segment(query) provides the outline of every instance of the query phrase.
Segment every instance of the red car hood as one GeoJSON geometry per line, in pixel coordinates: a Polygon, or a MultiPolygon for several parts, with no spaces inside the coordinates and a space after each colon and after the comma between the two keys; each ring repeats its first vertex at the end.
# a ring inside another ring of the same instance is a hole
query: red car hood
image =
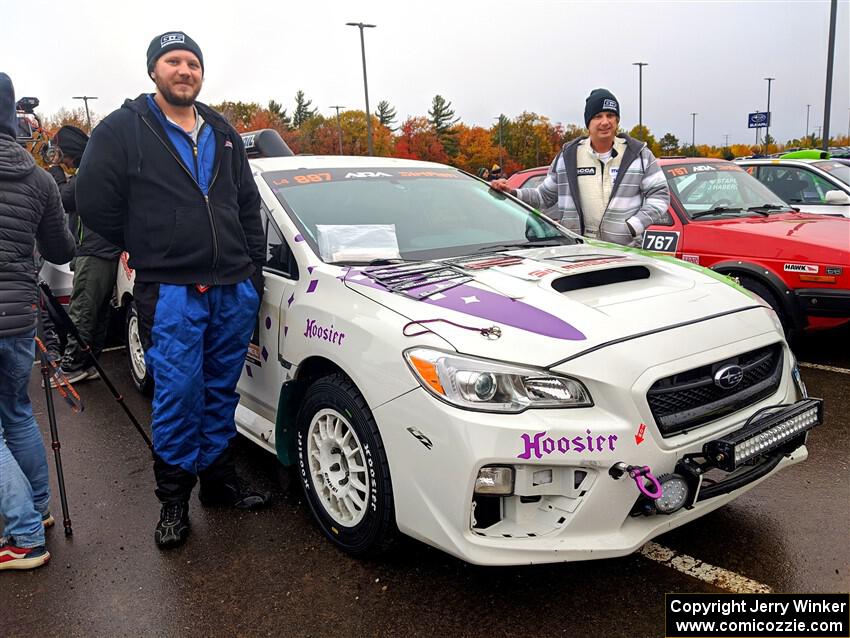
{"type": "Polygon", "coordinates": [[[721,240],[727,247],[734,246],[734,254],[742,256],[777,258],[795,258],[803,256],[842,265],[850,265],[850,219],[800,213],[783,213],[765,217],[695,222],[689,225],[690,235],[697,228],[701,229],[699,234],[711,242],[704,247],[713,253],[721,244],[714,243],[721,240]]]}

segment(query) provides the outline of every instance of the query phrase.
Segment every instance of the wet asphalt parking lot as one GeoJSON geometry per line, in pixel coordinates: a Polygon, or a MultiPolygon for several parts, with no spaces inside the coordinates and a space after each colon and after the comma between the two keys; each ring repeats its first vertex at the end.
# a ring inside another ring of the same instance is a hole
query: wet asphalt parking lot
{"type": "MultiPolygon", "coordinates": [[[[202,508],[194,496],[192,502],[192,536],[181,549],[158,552],[151,537],[158,515],[149,452],[101,381],[79,384],[87,409],[80,415],[57,403],[60,439],[74,534],[64,537],[53,463],[53,512],[59,524],[47,533],[52,562],[38,571],[0,573],[0,636],[17,636],[398,636],[663,636],[664,592],[774,591],[779,592],[833,592],[850,590],[850,327],[805,338],[796,348],[810,395],[825,398],[825,424],[809,435],[809,460],[785,470],[723,508],[657,539],[644,552],[613,560],[508,568],[475,567],[404,537],[388,555],[372,560],[354,560],[328,544],[312,521],[297,484],[287,493],[279,487],[276,459],[243,439],[237,447],[241,474],[272,491],[276,500],[268,510],[252,513],[202,508]]],[[[147,426],[150,404],[130,386],[123,350],[105,353],[101,361],[136,415],[147,426]]],[[[49,442],[40,372],[35,367],[30,388],[38,420],[49,442]]]]}

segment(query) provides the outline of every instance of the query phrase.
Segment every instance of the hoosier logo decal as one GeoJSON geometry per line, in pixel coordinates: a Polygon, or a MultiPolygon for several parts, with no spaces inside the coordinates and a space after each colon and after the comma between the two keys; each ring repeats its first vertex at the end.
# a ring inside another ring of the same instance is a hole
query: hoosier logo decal
{"type": "Polygon", "coordinates": [[[576,173],[579,176],[583,176],[587,175],[591,176],[596,174],[596,167],[583,167],[581,168],[577,168],[576,173]]]}

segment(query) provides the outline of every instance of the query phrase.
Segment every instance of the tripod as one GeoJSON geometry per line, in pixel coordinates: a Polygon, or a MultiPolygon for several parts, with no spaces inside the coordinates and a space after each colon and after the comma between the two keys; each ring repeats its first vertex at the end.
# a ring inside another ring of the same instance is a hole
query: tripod
{"type": "Polygon", "coordinates": [[[150,438],[126,404],[123,397],[117,390],[94,354],[90,346],[82,337],[65,310],[56,298],[46,282],[40,281],[38,285],[41,291],[53,310],[57,318],[77,341],[82,351],[87,355],[112,395],[119,404],[148,447],[152,450],[152,443],[150,438]]]}

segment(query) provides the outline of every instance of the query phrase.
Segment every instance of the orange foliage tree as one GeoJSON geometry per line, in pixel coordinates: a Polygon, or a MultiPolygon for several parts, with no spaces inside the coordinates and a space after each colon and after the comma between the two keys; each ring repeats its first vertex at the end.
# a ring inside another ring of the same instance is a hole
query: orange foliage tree
{"type": "Polygon", "coordinates": [[[499,162],[499,147],[493,144],[491,132],[483,127],[474,126],[470,127],[460,123],[454,127],[458,149],[458,154],[452,159],[452,164],[471,173],[476,173],[479,168],[483,167],[488,169],[499,162]]]}
{"type": "Polygon", "coordinates": [[[448,156],[442,144],[432,123],[426,117],[409,117],[402,125],[395,143],[394,156],[399,158],[416,159],[444,163],[448,162],[448,156]]]}

